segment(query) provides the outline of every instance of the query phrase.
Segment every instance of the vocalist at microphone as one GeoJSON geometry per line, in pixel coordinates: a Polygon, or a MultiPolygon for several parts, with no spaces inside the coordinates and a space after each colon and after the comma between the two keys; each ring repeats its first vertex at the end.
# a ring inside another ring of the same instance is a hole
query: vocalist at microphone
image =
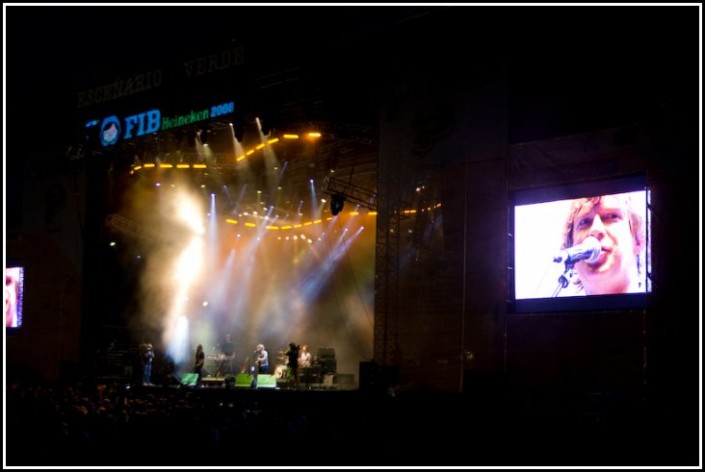
{"type": "Polygon", "coordinates": [[[553,262],[565,262],[566,265],[572,265],[581,260],[585,260],[589,263],[593,263],[598,260],[601,250],[601,245],[598,239],[592,236],[588,236],[582,243],[561,251],[553,258],[553,262]]]}

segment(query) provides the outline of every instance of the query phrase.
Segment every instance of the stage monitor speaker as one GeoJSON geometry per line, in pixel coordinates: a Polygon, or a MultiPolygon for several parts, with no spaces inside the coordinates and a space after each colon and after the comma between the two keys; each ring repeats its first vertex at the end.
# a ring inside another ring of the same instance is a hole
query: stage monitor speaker
{"type": "Polygon", "coordinates": [[[235,380],[235,387],[242,388],[249,388],[252,386],[253,378],[252,374],[242,373],[237,373],[235,380]]]}
{"type": "Polygon", "coordinates": [[[197,375],[198,374],[189,372],[190,373],[185,373],[182,375],[181,384],[185,386],[195,386],[197,382],[197,375]]]}
{"type": "MultiPolygon", "coordinates": [[[[257,388],[276,388],[277,384],[277,380],[274,375],[266,374],[258,374],[257,379],[257,388]]],[[[235,387],[240,388],[249,388],[253,387],[254,376],[250,374],[242,373],[238,373],[235,379],[235,387]]]]}
{"type": "Polygon", "coordinates": [[[257,377],[257,388],[276,388],[277,384],[277,380],[274,375],[266,374],[259,374],[257,377]]]}

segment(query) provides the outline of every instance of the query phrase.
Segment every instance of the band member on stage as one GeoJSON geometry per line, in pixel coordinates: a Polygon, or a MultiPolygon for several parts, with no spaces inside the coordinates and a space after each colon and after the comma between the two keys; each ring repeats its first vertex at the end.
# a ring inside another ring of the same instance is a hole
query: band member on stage
{"type": "Polygon", "coordinates": [[[268,353],[265,349],[265,346],[262,344],[258,344],[255,351],[256,357],[256,372],[264,374],[268,373],[269,365],[268,357],[268,353]]]}
{"type": "Polygon", "coordinates": [[[231,339],[231,335],[229,333],[225,335],[225,340],[222,346],[222,353],[227,356],[232,356],[234,352],[234,345],[231,339]]]}
{"type": "Polygon", "coordinates": [[[224,374],[232,374],[233,372],[232,364],[234,355],[234,345],[231,339],[231,335],[228,333],[225,337],[225,341],[223,342],[221,352],[224,357],[221,363],[223,367],[218,370],[225,370],[224,374]]]}
{"type": "Polygon", "coordinates": [[[196,387],[201,387],[202,383],[202,372],[205,362],[205,355],[203,347],[200,343],[196,349],[194,363],[193,372],[197,374],[196,387]]]}
{"type": "Polygon", "coordinates": [[[253,368],[253,376],[252,387],[257,387],[258,374],[264,374],[268,373],[269,366],[268,359],[268,353],[265,349],[264,344],[258,344],[254,353],[255,361],[255,365],[253,368]]]}
{"type": "Polygon", "coordinates": [[[308,349],[308,346],[304,344],[305,345],[301,346],[300,353],[298,360],[298,366],[301,368],[307,368],[311,367],[311,354],[308,349]]]}
{"type": "Polygon", "coordinates": [[[285,354],[288,360],[287,364],[289,371],[289,379],[293,380],[294,386],[297,390],[299,387],[298,364],[299,358],[299,353],[300,347],[291,341],[285,354]]]}
{"type": "Polygon", "coordinates": [[[143,360],[143,371],[142,386],[149,386],[153,385],[151,381],[153,358],[154,360],[155,354],[151,343],[147,343],[144,347],[143,360]]]}

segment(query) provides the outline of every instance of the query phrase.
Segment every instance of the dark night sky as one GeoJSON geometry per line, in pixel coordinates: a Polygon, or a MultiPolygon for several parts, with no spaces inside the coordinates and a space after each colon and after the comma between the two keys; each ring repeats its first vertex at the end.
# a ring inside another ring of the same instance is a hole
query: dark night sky
{"type": "Polygon", "coordinates": [[[510,139],[515,142],[541,139],[644,120],[664,106],[697,89],[698,75],[699,6],[685,7],[462,7],[454,9],[408,5],[401,7],[211,7],[174,5],[153,7],[6,6],[5,104],[7,184],[6,191],[6,217],[10,227],[20,219],[21,171],[27,153],[62,150],[75,143],[77,90],[110,82],[117,76],[178,62],[224,42],[244,42],[260,60],[299,60],[306,51],[315,51],[321,64],[342,64],[338,46],[342,44],[359,54],[350,57],[357,75],[344,83],[334,83],[350,74],[335,74],[335,69],[323,70],[331,77],[329,95],[343,89],[335,104],[351,108],[360,102],[369,105],[368,90],[380,76],[376,68],[388,53],[399,51],[412,60],[440,54],[449,61],[464,61],[479,51],[510,63],[510,139]],[[393,32],[411,30],[418,21],[428,21],[401,43],[393,32]]]}

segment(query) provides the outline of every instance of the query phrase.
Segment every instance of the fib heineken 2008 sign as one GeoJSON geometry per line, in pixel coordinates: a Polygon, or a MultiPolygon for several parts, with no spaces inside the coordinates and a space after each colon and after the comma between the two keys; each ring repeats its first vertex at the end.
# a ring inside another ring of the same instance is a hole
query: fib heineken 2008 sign
{"type": "Polygon", "coordinates": [[[163,116],[159,108],[135,114],[122,118],[112,115],[100,120],[91,120],[86,124],[86,128],[97,128],[102,146],[107,147],[114,145],[121,140],[127,140],[156,132],[180,127],[233,113],[235,104],[231,101],[197,110],[191,110],[187,113],[170,116],[163,116]]]}

